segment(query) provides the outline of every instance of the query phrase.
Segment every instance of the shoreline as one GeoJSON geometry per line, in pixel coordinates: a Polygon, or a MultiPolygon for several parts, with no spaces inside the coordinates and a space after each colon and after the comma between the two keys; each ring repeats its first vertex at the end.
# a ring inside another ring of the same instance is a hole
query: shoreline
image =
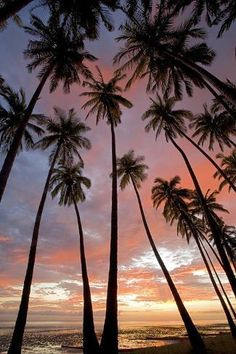
{"type": "MultiPolygon", "coordinates": [[[[203,336],[205,344],[207,349],[207,353],[212,354],[236,354],[236,338],[234,338],[229,334],[220,333],[214,336],[210,335],[211,336],[203,336]]],[[[135,354],[189,354],[191,351],[191,347],[187,338],[182,340],[175,343],[162,346],[154,347],[138,348],[134,348],[130,350],[119,350],[119,353],[127,354],[131,352],[135,354]]]]}

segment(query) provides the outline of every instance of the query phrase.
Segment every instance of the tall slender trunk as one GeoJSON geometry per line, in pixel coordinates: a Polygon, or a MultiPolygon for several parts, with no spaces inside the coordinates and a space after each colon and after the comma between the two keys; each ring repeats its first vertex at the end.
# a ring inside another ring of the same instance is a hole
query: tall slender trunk
{"type": "Polygon", "coordinates": [[[234,309],[226,292],[218,274],[213,263],[209,254],[202,240],[200,238],[200,242],[203,249],[208,259],[216,277],[224,295],[226,300],[233,315],[236,320],[236,313],[234,309]]]}
{"type": "Polygon", "coordinates": [[[87,269],[85,253],[84,244],[84,239],[82,225],[79,212],[76,201],[73,194],[73,199],[77,220],[79,232],[80,251],[81,265],[82,272],[83,288],[83,299],[84,303],[83,312],[83,348],[84,354],[99,354],[99,344],[95,332],[93,314],[92,302],[90,289],[88,276],[87,269]]]}
{"type": "Polygon", "coordinates": [[[4,24],[9,18],[13,16],[23,8],[33,1],[34,0],[15,0],[13,1],[9,1],[1,8],[0,9],[0,26],[4,24]]]}
{"type": "Polygon", "coordinates": [[[50,179],[60,150],[60,145],[58,144],[57,148],[52,161],[45,184],[43,192],[38,209],[36,216],[33,232],[29,255],[28,262],[23,288],[20,305],[11,341],[10,346],[8,350],[8,354],[20,354],[21,352],[23,338],[27,317],[29,301],[32,282],[36,253],[39,232],[40,224],[44,207],[49,186],[50,179]]]}
{"type": "Polygon", "coordinates": [[[179,129],[178,130],[180,133],[182,135],[197,149],[206,157],[222,176],[229,184],[234,191],[236,192],[236,188],[234,184],[228,177],[218,164],[202,149],[199,145],[195,143],[195,141],[190,138],[183,130],[179,129]]]}
{"type": "Polygon", "coordinates": [[[30,118],[36,103],[43,88],[51,72],[52,68],[51,66],[45,73],[42,78],[35,92],[30,101],[26,110],[24,118],[18,128],[16,132],[13,140],[10,147],[9,151],[8,151],[0,172],[0,202],[1,202],[10,173],[15,159],[27,124],[30,118]]]}
{"type": "Polygon", "coordinates": [[[213,286],[216,293],[219,299],[225,314],[233,337],[236,337],[236,327],[234,323],[233,319],[225,302],[216,283],[210,268],[204,253],[197,237],[194,236],[195,242],[196,240],[197,245],[202,257],[213,286]]]}
{"type": "Polygon", "coordinates": [[[169,50],[167,49],[162,49],[163,54],[172,59],[174,59],[175,62],[179,63],[187,68],[188,68],[195,72],[199,75],[206,81],[207,81],[213,85],[219,92],[221,92],[223,96],[227,97],[228,100],[235,106],[236,106],[236,89],[234,89],[228,86],[222,81],[205,69],[197,64],[188,60],[185,56],[184,58],[181,54],[175,53],[177,52],[173,53],[169,50]]]}
{"type": "Polygon", "coordinates": [[[191,344],[193,348],[195,353],[201,354],[206,353],[205,345],[187,310],[185,307],[183,302],[167,269],[156,247],[150,231],[148,226],[142,205],[141,199],[139,195],[138,190],[135,183],[131,177],[132,182],[136,195],[138,202],[141,215],[145,230],[151,246],[157,260],[163,272],[173,296],[186,329],[191,344]]]}
{"type": "Polygon", "coordinates": [[[222,262],[214,248],[208,240],[206,236],[204,235],[202,235],[204,240],[205,240],[209,247],[219,263],[223,269],[224,271],[224,267],[222,262]]]}
{"type": "Polygon", "coordinates": [[[229,246],[227,241],[226,240],[224,236],[223,240],[223,244],[225,248],[226,252],[228,255],[228,257],[231,262],[233,266],[235,271],[236,271],[236,264],[235,255],[232,250],[230,246],[229,246]]]}
{"type": "Polygon", "coordinates": [[[117,200],[117,178],[116,155],[116,147],[114,126],[111,118],[110,120],[111,124],[112,150],[112,197],[111,220],[111,228],[110,251],[110,267],[109,272],[107,294],[106,309],[105,320],[101,343],[101,348],[102,354],[118,354],[118,316],[117,291],[118,287],[117,283],[118,251],[118,222],[117,207],[118,209],[117,200]]]}
{"type": "Polygon", "coordinates": [[[220,257],[224,266],[224,269],[232,289],[236,297],[236,279],[233,272],[230,264],[224,249],[221,242],[222,233],[219,227],[212,216],[210,211],[207,206],[200,186],[196,176],[188,159],[185,153],[170,135],[168,136],[172,143],[175,147],[180,153],[184,160],[189,172],[195,187],[198,197],[203,209],[203,211],[207,220],[218,251],[220,257]]]}
{"type": "Polygon", "coordinates": [[[197,232],[196,231],[195,227],[192,222],[185,210],[183,210],[180,206],[179,209],[181,213],[185,219],[191,231],[200,253],[205,265],[212,284],[215,291],[219,299],[223,309],[226,317],[233,337],[236,337],[236,327],[234,323],[233,319],[228,308],[220,291],[217,285],[205,255],[199,240],[199,236],[197,232]]]}

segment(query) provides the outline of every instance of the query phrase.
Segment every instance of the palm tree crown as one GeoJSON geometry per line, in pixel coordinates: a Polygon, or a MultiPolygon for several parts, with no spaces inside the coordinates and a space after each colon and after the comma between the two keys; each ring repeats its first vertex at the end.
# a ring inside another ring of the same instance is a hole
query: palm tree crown
{"type": "Polygon", "coordinates": [[[211,151],[216,141],[223,152],[224,145],[231,146],[229,135],[236,133],[235,126],[235,119],[232,118],[231,115],[224,111],[219,113],[216,111],[216,107],[213,105],[209,110],[206,104],[204,104],[204,112],[193,117],[190,127],[196,129],[192,137],[199,136],[198,144],[203,145],[206,140],[210,141],[208,147],[211,151]]]}
{"type": "Polygon", "coordinates": [[[117,0],[90,0],[86,1],[68,0],[47,0],[47,2],[53,11],[58,11],[63,17],[64,24],[68,26],[75,33],[79,31],[83,30],[90,39],[94,39],[98,38],[99,34],[99,26],[101,21],[110,32],[113,29],[112,20],[109,13],[109,9],[114,10],[117,0]]]}
{"type": "Polygon", "coordinates": [[[152,199],[154,207],[158,208],[164,201],[165,203],[163,211],[163,215],[167,221],[173,221],[173,219],[177,219],[180,215],[180,208],[186,209],[187,201],[191,200],[192,196],[192,191],[188,189],[179,187],[180,181],[180,176],[176,176],[169,181],[168,181],[158,177],[154,180],[154,185],[152,188],[152,199]]]}
{"type": "Polygon", "coordinates": [[[148,75],[148,89],[155,83],[165,89],[169,86],[176,87],[175,93],[181,96],[182,84],[185,86],[187,93],[191,95],[191,81],[199,87],[204,87],[203,82],[201,77],[185,66],[181,64],[169,54],[174,53],[188,58],[191,62],[209,65],[212,61],[215,55],[213,51],[203,42],[192,45],[188,45],[191,39],[204,39],[206,35],[204,31],[200,28],[194,27],[191,19],[178,27],[174,25],[176,18],[177,12],[162,3],[162,7],[156,6],[147,8],[144,6],[139,7],[135,13],[121,28],[123,33],[116,39],[119,41],[125,41],[125,45],[115,57],[114,60],[117,64],[124,60],[125,62],[118,70],[125,71],[131,68],[134,70],[127,84],[128,88],[136,79],[148,75]]]}
{"type": "Polygon", "coordinates": [[[50,92],[54,91],[57,88],[59,81],[63,81],[63,87],[65,92],[69,92],[70,86],[73,83],[80,83],[80,75],[87,79],[91,76],[90,70],[87,67],[83,62],[85,60],[93,61],[97,59],[88,52],[84,50],[84,46],[83,37],[78,34],[76,37],[72,35],[70,30],[62,26],[59,16],[55,14],[50,17],[47,24],[44,24],[42,20],[35,16],[31,16],[31,27],[24,27],[26,32],[37,38],[34,40],[30,40],[27,48],[24,53],[26,58],[31,60],[30,64],[27,66],[30,72],[38,67],[42,67],[37,77],[42,78],[45,73],[49,71],[51,76],[50,87],[50,92]]]}
{"type": "MultiPolygon", "coordinates": [[[[221,158],[221,165],[225,173],[230,179],[233,183],[234,184],[236,184],[236,149],[234,149],[230,155],[226,156],[222,154],[217,154],[217,158],[221,158]]],[[[228,184],[226,180],[223,180],[220,184],[219,188],[220,190],[228,184]]],[[[214,175],[215,179],[217,176],[219,180],[223,178],[222,177],[217,171],[214,175]]],[[[229,190],[230,192],[231,187],[232,186],[228,185],[229,190]]]]}
{"type": "Polygon", "coordinates": [[[91,107],[88,112],[87,117],[92,114],[96,114],[96,124],[102,119],[107,118],[107,123],[111,124],[111,119],[115,127],[120,122],[120,118],[121,114],[120,105],[121,105],[127,108],[132,108],[132,103],[120,95],[121,91],[122,91],[118,83],[121,80],[126,76],[124,75],[116,74],[107,82],[105,82],[100,70],[97,66],[98,76],[97,80],[91,76],[90,81],[84,81],[83,85],[88,87],[91,90],[88,92],[84,92],[80,95],[89,97],[89,100],[81,107],[84,109],[91,107]]]}
{"type": "Polygon", "coordinates": [[[166,139],[168,142],[168,135],[175,139],[178,135],[181,136],[181,131],[186,132],[186,128],[184,118],[188,118],[188,119],[192,117],[192,113],[190,111],[181,109],[177,110],[173,109],[177,101],[175,97],[166,98],[162,99],[157,93],[157,98],[155,102],[152,98],[152,103],[149,109],[143,114],[142,119],[144,120],[149,119],[149,123],[146,125],[145,129],[148,133],[152,128],[156,133],[156,139],[163,129],[165,132],[166,139]]]}
{"type": "Polygon", "coordinates": [[[52,190],[52,196],[53,198],[60,193],[59,205],[70,206],[75,202],[73,201],[79,202],[83,202],[85,199],[85,195],[83,190],[83,186],[90,189],[91,181],[87,177],[82,176],[82,169],[83,165],[80,163],[78,163],[73,165],[59,164],[59,167],[54,169],[52,177],[50,182],[50,186],[52,190]],[[55,187],[52,189],[53,185],[55,187]]]}
{"type": "MultiPolygon", "coordinates": [[[[6,107],[0,103],[0,143],[2,151],[4,152],[8,151],[11,145],[17,129],[22,121],[24,117],[27,107],[25,93],[22,88],[17,92],[10,88],[8,85],[5,84],[0,87],[0,95],[4,100],[8,107],[6,107]]],[[[43,134],[44,130],[39,124],[42,124],[42,120],[45,118],[44,115],[38,114],[32,114],[24,132],[23,137],[23,141],[21,141],[18,152],[23,148],[23,143],[27,149],[33,147],[34,143],[32,134],[35,134],[39,136],[43,134]]]]}
{"type": "Polygon", "coordinates": [[[139,156],[135,157],[134,155],[134,151],[130,150],[127,154],[123,155],[123,157],[117,159],[117,172],[118,176],[120,179],[120,186],[122,190],[132,181],[138,187],[140,187],[140,182],[144,181],[147,177],[147,175],[144,170],[148,169],[148,166],[142,162],[144,161],[144,156],[139,156]]]}
{"type": "Polygon", "coordinates": [[[51,156],[53,156],[58,146],[60,146],[60,152],[59,150],[58,160],[66,161],[70,164],[73,160],[73,157],[76,156],[82,161],[83,161],[78,149],[79,148],[91,149],[91,145],[90,141],[83,134],[91,129],[78,119],[75,112],[73,108],[69,110],[68,115],[64,111],[59,108],[54,108],[55,118],[49,118],[46,124],[47,135],[41,139],[35,144],[35,148],[46,149],[52,145],[54,146],[51,156]]]}

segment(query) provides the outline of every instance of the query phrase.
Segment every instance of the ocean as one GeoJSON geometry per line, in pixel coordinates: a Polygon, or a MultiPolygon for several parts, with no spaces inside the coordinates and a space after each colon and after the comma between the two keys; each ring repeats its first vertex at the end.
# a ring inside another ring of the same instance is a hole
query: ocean
{"type": "MultiPolygon", "coordinates": [[[[78,349],[73,351],[73,347],[82,347],[82,332],[73,327],[67,328],[57,327],[53,327],[30,327],[25,332],[23,348],[22,353],[33,354],[55,354],[59,353],[64,354],[71,354],[74,352],[79,353],[78,349]]],[[[167,344],[171,344],[176,341],[186,338],[186,332],[184,326],[144,326],[138,327],[120,329],[119,334],[119,349],[140,348],[155,346],[162,346],[167,344]]],[[[228,327],[224,324],[214,324],[216,325],[199,326],[200,333],[206,336],[215,335],[229,332],[228,327]]],[[[0,354],[6,354],[12,332],[12,328],[0,328],[0,354]]],[[[101,337],[101,332],[97,334],[101,337]]]]}

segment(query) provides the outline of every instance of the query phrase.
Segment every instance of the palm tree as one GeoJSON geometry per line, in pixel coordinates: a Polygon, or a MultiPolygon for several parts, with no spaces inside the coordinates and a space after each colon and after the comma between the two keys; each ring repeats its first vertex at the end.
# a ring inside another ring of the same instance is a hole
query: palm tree
{"type": "MultiPolygon", "coordinates": [[[[212,165],[216,168],[218,172],[230,185],[232,189],[236,192],[236,188],[231,180],[228,176],[212,158],[192,139],[186,134],[187,130],[185,124],[185,119],[192,119],[193,115],[189,110],[180,109],[176,110],[174,108],[175,104],[179,101],[174,97],[167,98],[166,94],[163,100],[157,92],[156,96],[156,100],[151,99],[152,103],[147,111],[143,114],[142,119],[151,119],[146,128],[147,132],[148,131],[153,128],[156,132],[156,138],[161,132],[164,128],[172,131],[173,137],[181,136],[188,140],[201,154],[205,156],[212,165]]],[[[167,140],[168,142],[168,135],[167,140]]]]}
{"type": "Polygon", "coordinates": [[[17,12],[18,12],[34,0],[1,0],[0,3],[0,27],[4,26],[7,21],[10,17],[12,17],[16,16],[17,12]]]}
{"type": "Polygon", "coordinates": [[[168,0],[169,6],[174,6],[176,11],[183,11],[186,7],[190,5],[192,6],[192,10],[191,17],[194,22],[197,23],[199,22],[203,13],[206,12],[206,22],[210,25],[211,25],[220,11],[220,0],[181,0],[177,2],[173,0],[168,0]]]}
{"type": "MultiPolygon", "coordinates": [[[[222,239],[221,239],[223,247],[224,247],[229,259],[234,267],[235,269],[234,250],[230,242],[229,242],[235,234],[235,228],[226,224],[225,223],[222,217],[218,216],[217,212],[224,212],[229,213],[228,210],[223,207],[223,205],[219,204],[216,199],[217,191],[209,193],[209,189],[204,197],[204,198],[210,212],[215,221],[218,225],[221,230],[222,234],[222,239]]],[[[202,211],[201,205],[198,198],[196,193],[193,193],[192,200],[189,206],[194,214],[202,217],[204,224],[208,223],[202,211]]],[[[212,239],[212,235],[210,233],[209,238],[212,239]]]]}
{"type": "Polygon", "coordinates": [[[84,50],[83,38],[78,35],[76,38],[72,36],[69,29],[65,29],[60,23],[59,17],[55,16],[50,17],[46,26],[37,16],[32,16],[31,21],[32,27],[25,27],[26,32],[37,38],[36,40],[30,40],[25,55],[32,62],[27,66],[30,72],[35,69],[40,67],[41,69],[38,75],[40,82],[27,107],[23,118],[17,130],[2,167],[0,174],[0,201],[1,201],[7,182],[13,164],[26,126],[36,104],[40,94],[47,80],[50,78],[50,92],[53,92],[62,80],[64,92],[68,93],[70,90],[70,85],[74,83],[80,83],[80,75],[85,78],[89,78],[91,74],[89,70],[83,62],[85,60],[95,61],[95,57],[84,50]]]}
{"type": "MultiPolygon", "coordinates": [[[[15,133],[21,122],[24,117],[27,106],[26,103],[25,93],[22,88],[17,92],[5,84],[0,87],[0,98],[4,99],[5,103],[3,106],[0,102],[0,144],[1,148],[4,153],[8,151],[11,145],[14,138],[15,133]]],[[[39,125],[45,117],[40,114],[32,114],[26,126],[19,148],[21,151],[24,143],[27,149],[32,148],[34,144],[33,137],[34,133],[39,136],[43,134],[44,132],[43,128],[39,125]]]]}
{"type": "Polygon", "coordinates": [[[223,152],[224,145],[231,147],[231,145],[236,149],[236,144],[230,138],[230,134],[236,134],[235,118],[231,117],[226,111],[218,113],[213,105],[209,110],[206,104],[202,107],[204,108],[204,112],[193,117],[190,127],[196,129],[192,137],[200,136],[198,144],[204,145],[205,140],[209,140],[209,144],[208,146],[209,150],[213,150],[213,146],[216,141],[223,152]]]}
{"type": "Polygon", "coordinates": [[[82,224],[77,203],[85,201],[85,195],[82,187],[90,188],[91,184],[90,180],[82,174],[82,163],[78,163],[73,165],[60,164],[59,167],[54,169],[50,183],[51,193],[53,198],[59,194],[60,196],[59,205],[69,206],[74,205],[75,211],[77,218],[78,228],[79,232],[80,254],[83,285],[83,297],[84,301],[83,314],[83,349],[85,354],[95,354],[99,353],[99,344],[95,333],[93,315],[91,295],[87,270],[86,259],[84,245],[84,238],[82,224]]]}
{"type": "Polygon", "coordinates": [[[114,75],[108,82],[104,81],[102,74],[99,68],[97,66],[98,75],[97,79],[91,77],[90,81],[85,81],[83,86],[87,86],[90,90],[81,94],[81,96],[85,96],[89,98],[82,108],[90,108],[87,117],[92,114],[96,114],[96,124],[102,119],[106,119],[108,125],[110,125],[111,131],[112,172],[112,195],[111,218],[110,258],[107,294],[105,321],[101,343],[101,347],[102,353],[107,354],[111,353],[114,354],[118,353],[118,329],[117,306],[117,258],[118,252],[117,248],[118,244],[118,221],[117,208],[118,204],[117,199],[117,178],[116,155],[116,147],[115,128],[121,121],[121,114],[120,105],[121,105],[127,108],[132,108],[132,103],[126,99],[120,94],[122,90],[118,85],[118,82],[124,78],[124,75],[122,76],[118,74],[114,75]]]}
{"type": "Polygon", "coordinates": [[[194,185],[197,195],[213,237],[218,251],[224,267],[225,272],[230,283],[232,289],[236,297],[236,279],[231,267],[228,259],[224,249],[222,245],[222,230],[214,219],[207,205],[202,191],[196,175],[187,156],[184,151],[177,143],[175,139],[177,137],[177,133],[179,133],[178,125],[182,124],[180,119],[179,123],[175,116],[169,116],[169,109],[165,110],[165,105],[161,105],[161,109],[157,110],[155,115],[152,114],[152,112],[146,111],[143,116],[143,119],[147,119],[150,118],[150,121],[145,128],[147,132],[152,128],[156,133],[156,139],[163,129],[164,130],[166,141],[171,141],[171,142],[181,155],[185,163],[190,175],[194,185]]]}
{"type": "MultiPolygon", "coordinates": [[[[234,185],[236,182],[236,149],[234,149],[231,153],[230,155],[226,156],[225,155],[221,153],[216,155],[217,158],[221,158],[221,165],[224,172],[232,182],[234,185]]],[[[228,181],[224,180],[220,183],[219,189],[222,190],[222,188],[226,186],[228,181]]],[[[214,178],[218,177],[219,180],[223,177],[217,172],[214,174],[214,178]]],[[[228,187],[229,188],[229,192],[230,191],[232,187],[230,183],[228,187]]]]}
{"type": "MultiPolygon", "coordinates": [[[[215,54],[204,42],[189,46],[190,39],[205,39],[205,31],[200,28],[193,27],[193,23],[192,18],[179,27],[176,26],[178,12],[167,6],[162,6],[166,0],[160,2],[160,6],[156,6],[154,1],[152,8],[148,8],[148,10],[140,5],[137,10],[127,21],[122,27],[122,34],[116,39],[119,41],[125,41],[125,45],[115,57],[114,61],[118,63],[125,61],[119,69],[121,72],[132,69],[134,69],[126,86],[130,86],[134,80],[143,76],[147,73],[151,74],[154,68],[159,65],[160,61],[167,60],[177,67],[191,72],[191,77],[195,73],[195,77],[202,80],[201,86],[204,87],[204,80],[214,86],[220,93],[226,97],[236,106],[236,89],[230,87],[201,66],[211,64],[215,54]]],[[[158,81],[158,77],[156,74],[153,79],[158,81]]],[[[159,80],[162,82],[162,75],[159,80]]]]}
{"type": "Polygon", "coordinates": [[[135,157],[133,149],[121,158],[117,159],[117,169],[118,177],[120,177],[120,186],[122,190],[130,183],[132,184],[137,198],[142,219],[147,236],[156,258],[163,272],[168,284],[174,298],[180,314],[185,326],[192,346],[197,353],[204,353],[205,349],[204,344],[200,335],[197,330],[186,308],[165,265],[157,249],[150,231],[143,208],[140,196],[138,190],[141,182],[145,180],[147,176],[144,171],[148,168],[144,163],[144,157],[142,156],[135,157]]]}
{"type": "Polygon", "coordinates": [[[186,200],[190,200],[192,196],[192,192],[187,189],[178,187],[180,180],[180,176],[176,176],[169,182],[160,178],[156,178],[154,182],[155,183],[152,189],[152,196],[153,204],[157,209],[163,201],[165,204],[163,214],[167,222],[173,223],[173,221],[177,220],[177,233],[181,233],[183,237],[186,237],[187,241],[192,237],[194,238],[203,260],[215,291],[221,303],[230,327],[232,335],[236,337],[236,328],[233,319],[221,293],[217,285],[201,245],[200,240],[204,231],[204,224],[201,224],[200,220],[192,215],[188,207],[186,200]]]}
{"type": "Polygon", "coordinates": [[[52,173],[56,163],[59,160],[66,161],[72,161],[74,154],[81,158],[80,154],[76,149],[81,148],[90,149],[90,141],[83,135],[90,129],[76,117],[75,110],[71,109],[68,114],[57,108],[54,108],[55,118],[51,118],[47,121],[46,126],[48,134],[39,140],[35,145],[35,147],[42,148],[43,150],[53,146],[52,152],[50,156],[50,166],[41,199],[39,205],[35,220],[27,267],[22,294],[20,305],[8,354],[20,354],[22,345],[23,336],[27,318],[28,307],[33,274],[40,224],[52,173]]]}
{"type": "MultiPolygon", "coordinates": [[[[43,5],[47,5],[54,11],[56,10],[66,18],[66,22],[70,21],[70,23],[77,29],[82,27],[86,30],[86,34],[93,38],[96,38],[98,31],[98,26],[101,19],[109,30],[113,28],[109,17],[107,12],[109,8],[110,9],[114,10],[117,0],[91,0],[82,3],[81,1],[73,0],[44,0],[40,2],[43,5]]],[[[9,18],[13,16],[22,9],[29,4],[36,4],[36,0],[1,0],[0,5],[0,25],[3,25],[9,18]]]]}

